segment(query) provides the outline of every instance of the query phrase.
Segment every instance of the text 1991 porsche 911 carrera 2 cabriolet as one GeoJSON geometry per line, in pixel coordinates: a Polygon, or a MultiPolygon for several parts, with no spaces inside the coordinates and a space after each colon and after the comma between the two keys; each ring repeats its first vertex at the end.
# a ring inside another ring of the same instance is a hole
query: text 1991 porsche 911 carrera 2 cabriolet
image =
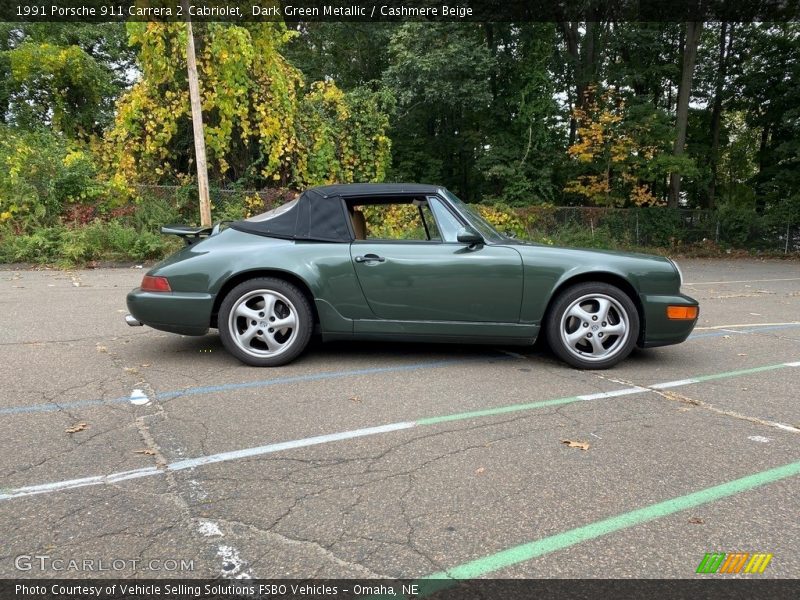
{"type": "Polygon", "coordinates": [[[186,335],[201,335],[216,327],[227,350],[246,364],[278,367],[301,354],[315,330],[326,340],[356,339],[510,344],[532,344],[543,333],[555,354],[574,367],[600,369],[615,365],[636,347],[652,347],[680,343],[688,337],[698,317],[698,302],[680,292],[682,276],[678,266],[668,258],[639,254],[560,248],[515,240],[496,231],[478,212],[442,187],[412,184],[352,184],[310,188],[298,198],[268,212],[221,228],[164,227],[163,232],[183,236],[188,245],[150,270],[127,297],[128,323],[186,335]]]}

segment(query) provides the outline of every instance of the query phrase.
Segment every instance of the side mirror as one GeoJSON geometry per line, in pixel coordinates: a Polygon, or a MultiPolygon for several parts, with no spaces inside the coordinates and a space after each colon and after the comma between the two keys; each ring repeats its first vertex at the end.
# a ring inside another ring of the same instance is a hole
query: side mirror
{"type": "Polygon", "coordinates": [[[462,227],[457,234],[457,241],[461,243],[469,244],[471,246],[484,243],[484,241],[481,235],[475,230],[471,228],[467,227],[462,227]]]}

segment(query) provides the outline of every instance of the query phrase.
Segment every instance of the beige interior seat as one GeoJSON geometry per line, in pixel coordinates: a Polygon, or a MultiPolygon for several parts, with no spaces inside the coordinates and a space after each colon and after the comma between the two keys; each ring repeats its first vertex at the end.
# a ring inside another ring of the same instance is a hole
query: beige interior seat
{"type": "Polygon", "coordinates": [[[358,210],[354,210],[352,213],[352,219],[355,235],[356,240],[365,240],[367,236],[367,229],[366,220],[364,215],[362,211],[358,210]]]}

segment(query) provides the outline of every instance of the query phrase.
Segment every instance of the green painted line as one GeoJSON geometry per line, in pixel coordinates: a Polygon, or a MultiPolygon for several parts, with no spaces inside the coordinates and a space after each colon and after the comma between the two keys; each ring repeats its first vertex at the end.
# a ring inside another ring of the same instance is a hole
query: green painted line
{"type": "Polygon", "coordinates": [[[447,415],[420,419],[416,421],[417,425],[431,425],[445,422],[496,415],[540,408],[566,404],[579,401],[581,400],[577,396],[573,396],[543,401],[503,406],[489,409],[447,415]]]}
{"type": "MultiPolygon", "coordinates": [[[[585,400],[578,396],[572,396],[542,401],[510,405],[481,410],[424,418],[413,421],[419,426],[432,425],[447,422],[498,415],[572,403],[585,400]]],[[[785,368],[790,368],[784,363],[771,365],[691,377],[687,380],[696,383],[745,375],[785,368]]],[[[643,387],[641,392],[656,391],[650,388],[643,387]]]]}
{"type": "Polygon", "coordinates": [[[455,586],[459,580],[475,578],[587,541],[679,512],[773,483],[800,474],[800,461],[746,476],[715,486],[618,515],[538,540],[513,547],[428,576],[415,582],[419,586],[420,596],[427,596],[439,590],[455,586]]]}
{"type": "Polygon", "coordinates": [[[776,365],[771,365],[746,369],[724,372],[702,376],[691,377],[696,381],[701,382],[732,377],[768,371],[784,368],[789,368],[784,364],[778,364],[776,365]]]}

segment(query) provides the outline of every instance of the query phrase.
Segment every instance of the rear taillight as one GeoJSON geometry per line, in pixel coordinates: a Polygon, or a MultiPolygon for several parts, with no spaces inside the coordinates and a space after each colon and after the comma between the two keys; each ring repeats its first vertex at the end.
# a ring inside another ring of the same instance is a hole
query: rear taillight
{"type": "Polygon", "coordinates": [[[145,275],[140,286],[142,291],[153,292],[171,292],[171,288],[168,279],[165,277],[145,275]]]}

